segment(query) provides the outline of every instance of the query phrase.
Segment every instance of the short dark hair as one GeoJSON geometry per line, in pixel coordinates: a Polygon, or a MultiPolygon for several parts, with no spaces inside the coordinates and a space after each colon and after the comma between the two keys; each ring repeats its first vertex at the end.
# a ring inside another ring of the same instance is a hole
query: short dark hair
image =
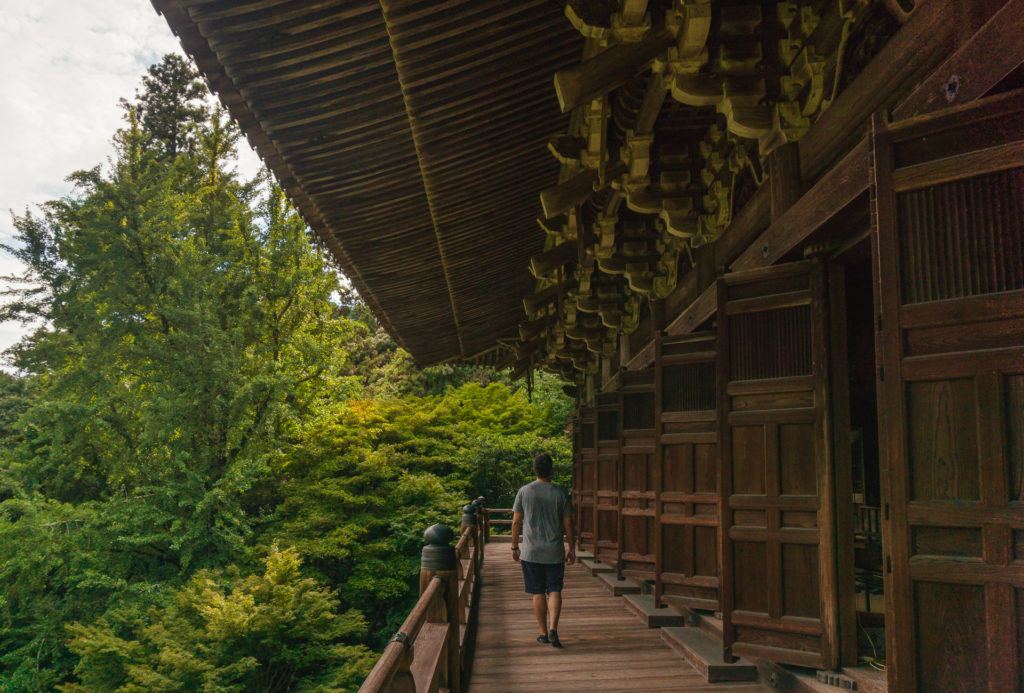
{"type": "Polygon", "coordinates": [[[548,478],[552,475],[553,463],[551,456],[547,453],[541,453],[536,455],[533,461],[533,470],[538,477],[544,478],[548,478]]]}

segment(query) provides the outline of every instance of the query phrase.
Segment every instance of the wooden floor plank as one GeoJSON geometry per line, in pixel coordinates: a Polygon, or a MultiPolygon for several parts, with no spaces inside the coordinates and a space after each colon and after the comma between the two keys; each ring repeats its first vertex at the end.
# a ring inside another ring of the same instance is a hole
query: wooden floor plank
{"type": "Polygon", "coordinates": [[[489,546],[483,568],[474,659],[469,693],[556,691],[678,691],[690,693],[761,693],[770,689],[758,684],[708,684],[695,669],[677,655],[661,640],[659,630],[646,628],[626,607],[621,597],[613,597],[580,566],[566,568],[564,602],[559,632],[565,648],[561,650],[536,643],[537,630],[531,612],[530,596],[524,593],[520,566],[513,561],[509,551],[499,546],[489,546]]]}

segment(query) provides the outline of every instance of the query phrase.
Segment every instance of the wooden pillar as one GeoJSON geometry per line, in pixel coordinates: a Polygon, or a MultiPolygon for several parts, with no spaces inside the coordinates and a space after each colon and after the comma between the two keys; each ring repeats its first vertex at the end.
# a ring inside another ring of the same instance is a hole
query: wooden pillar
{"type": "Polygon", "coordinates": [[[653,369],[655,373],[654,392],[654,418],[655,426],[654,445],[654,468],[653,481],[655,496],[655,507],[653,520],[655,531],[654,553],[655,559],[653,600],[656,608],[662,608],[661,600],[663,589],[661,575],[663,571],[663,528],[661,522],[663,507],[662,493],[664,484],[663,479],[663,452],[662,435],[664,426],[662,421],[663,401],[663,379],[662,344],[663,334],[662,321],[659,316],[654,322],[655,330],[654,336],[655,350],[653,369]]]}
{"type": "Polygon", "coordinates": [[[791,142],[780,146],[771,152],[768,156],[767,166],[769,187],[771,196],[770,200],[771,220],[778,218],[801,197],[802,189],[799,149],[797,142],[791,142]]]}
{"type": "Polygon", "coordinates": [[[427,529],[424,534],[425,545],[422,550],[419,587],[421,595],[435,576],[441,578],[444,584],[444,594],[443,607],[433,611],[428,615],[428,621],[435,623],[447,623],[448,628],[445,649],[445,682],[452,693],[463,693],[460,662],[460,627],[458,596],[458,560],[452,542],[455,537],[454,533],[447,525],[437,524],[427,529]]]}

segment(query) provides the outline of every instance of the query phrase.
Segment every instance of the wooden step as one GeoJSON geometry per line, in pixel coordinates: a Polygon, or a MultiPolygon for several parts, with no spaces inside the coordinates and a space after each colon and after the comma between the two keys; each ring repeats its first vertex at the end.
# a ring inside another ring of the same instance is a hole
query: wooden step
{"type": "Polygon", "coordinates": [[[634,614],[649,628],[655,628],[675,626],[682,626],[684,622],[683,616],[674,610],[667,607],[657,608],[654,603],[653,595],[645,594],[627,594],[623,598],[627,609],[634,614]]]}
{"type": "Polygon", "coordinates": [[[591,576],[603,573],[613,572],[614,568],[608,564],[600,562],[595,559],[583,559],[580,563],[584,569],[588,571],[591,576]]]}
{"type": "Polygon", "coordinates": [[[598,574],[598,579],[612,595],[616,597],[628,594],[639,594],[641,590],[640,586],[632,580],[627,578],[618,578],[616,574],[612,572],[598,574]]]}
{"type": "Polygon", "coordinates": [[[733,681],[755,681],[758,677],[757,668],[748,661],[741,658],[734,663],[724,662],[721,644],[699,628],[691,627],[668,627],[661,630],[662,639],[688,662],[710,683],[733,681]]]}
{"type": "Polygon", "coordinates": [[[862,693],[888,693],[887,675],[885,671],[880,671],[867,665],[843,668],[843,673],[850,677],[856,682],[857,686],[856,690],[862,693]]]}
{"type": "Polygon", "coordinates": [[[685,609],[684,616],[686,620],[686,625],[699,628],[710,636],[721,643],[723,630],[722,620],[714,614],[710,612],[689,609],[685,609]]]}
{"type": "Polygon", "coordinates": [[[587,551],[578,551],[576,554],[577,559],[582,561],[586,559],[589,560],[594,558],[594,553],[587,551]]]}
{"type": "Polygon", "coordinates": [[[757,665],[761,679],[770,682],[775,689],[789,693],[842,693],[840,689],[832,687],[817,680],[815,670],[785,665],[766,660],[757,660],[757,665]]]}

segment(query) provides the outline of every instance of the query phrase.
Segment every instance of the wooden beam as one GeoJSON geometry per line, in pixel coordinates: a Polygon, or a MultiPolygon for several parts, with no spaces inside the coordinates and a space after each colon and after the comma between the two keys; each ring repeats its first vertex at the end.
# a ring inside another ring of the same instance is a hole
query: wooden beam
{"type": "Polygon", "coordinates": [[[665,85],[663,76],[655,71],[650,77],[647,84],[643,100],[640,107],[633,130],[635,135],[642,136],[651,134],[661,110],[668,91],[665,85]]]}
{"type": "Polygon", "coordinates": [[[714,267],[728,266],[742,251],[746,249],[769,224],[772,218],[771,213],[772,194],[770,185],[764,184],[759,187],[752,197],[733,218],[730,224],[714,244],[714,267]]]}
{"type": "Polygon", "coordinates": [[[580,105],[609,93],[643,70],[652,60],[665,51],[676,41],[674,35],[665,28],[652,30],[638,43],[619,43],[573,67],[558,71],[554,77],[554,85],[562,113],[566,113],[580,105]]]}
{"type": "Polygon", "coordinates": [[[802,183],[800,170],[799,147],[794,141],[778,147],[769,154],[767,163],[768,175],[768,185],[771,197],[771,219],[777,219],[801,197],[802,183]]]}
{"type": "Polygon", "coordinates": [[[692,303],[674,320],[668,325],[665,331],[667,335],[674,336],[688,334],[694,331],[714,315],[717,309],[717,285],[713,283],[700,294],[700,296],[692,303]]]}
{"type": "Polygon", "coordinates": [[[564,265],[569,262],[577,259],[579,254],[576,242],[567,242],[555,246],[532,257],[530,261],[532,275],[537,278],[543,277],[549,274],[555,269],[564,265]]]}
{"type": "Polygon", "coordinates": [[[893,119],[899,120],[948,106],[975,100],[985,95],[1024,62],[1024,0],[1010,0],[968,40],[914,90],[912,94],[893,110],[893,119]]]}
{"type": "Polygon", "coordinates": [[[594,192],[594,185],[598,180],[599,176],[598,171],[591,169],[586,169],[568,180],[558,184],[541,192],[540,199],[545,218],[550,219],[565,213],[588,198],[594,192]]]}
{"type": "Polygon", "coordinates": [[[731,266],[731,270],[735,271],[767,266],[779,260],[868,189],[869,177],[868,142],[863,138],[843,159],[833,167],[803,196],[769,226],[751,246],[747,248],[731,266]]]}
{"type": "Polygon", "coordinates": [[[572,161],[578,162],[581,157],[581,152],[586,149],[587,143],[585,139],[581,137],[564,133],[559,133],[551,137],[548,142],[548,149],[557,160],[563,164],[572,161]]]}
{"type": "Polygon", "coordinates": [[[652,339],[634,355],[625,365],[626,370],[631,371],[636,371],[645,369],[654,363],[656,348],[656,340],[652,339]]]}
{"type": "MultiPolygon", "coordinates": [[[[958,92],[957,101],[964,102],[982,97],[1024,61],[1024,43],[1016,32],[1024,31],[1024,0],[1011,0],[987,22],[958,50],[917,87],[894,111],[902,119],[947,106],[944,98],[933,99],[935,84],[945,84],[942,74],[961,73],[971,76],[968,90],[958,92]],[[1013,56],[1006,60],[991,58],[991,52],[1001,50],[1013,56]]],[[[831,169],[787,212],[777,219],[732,265],[733,270],[749,269],[773,263],[790,251],[869,188],[868,142],[862,138],[845,157],[831,169]]],[[[922,28],[915,25],[916,17],[930,7],[933,13],[945,4],[945,0],[932,0],[916,11],[902,31],[914,29],[916,36],[922,28]]],[[[817,133],[825,120],[824,115],[807,136],[817,133]]],[[[805,149],[800,147],[801,169],[806,170],[804,159],[805,149]]],[[[853,86],[860,84],[868,69],[856,79],[853,86]]],[[[884,50],[871,64],[878,62],[884,56],[884,50]]],[[[931,14],[922,16],[931,20],[931,14]]]]}
{"type": "Polygon", "coordinates": [[[826,110],[799,142],[801,178],[806,181],[814,180],[839,156],[863,137],[872,114],[895,100],[894,96],[906,92],[909,86],[920,80],[947,55],[953,50],[959,5],[962,10],[963,0],[928,0],[917,8],[909,19],[847,88],[841,92],[830,108],[826,110]]]}
{"type": "Polygon", "coordinates": [[[524,309],[528,316],[532,316],[538,310],[556,300],[559,295],[569,290],[576,283],[567,281],[549,286],[540,291],[523,298],[523,303],[524,309]]]}
{"type": "Polygon", "coordinates": [[[549,326],[554,324],[554,318],[550,316],[546,316],[541,318],[535,319],[519,324],[519,331],[522,342],[529,342],[542,334],[549,326]]]}

